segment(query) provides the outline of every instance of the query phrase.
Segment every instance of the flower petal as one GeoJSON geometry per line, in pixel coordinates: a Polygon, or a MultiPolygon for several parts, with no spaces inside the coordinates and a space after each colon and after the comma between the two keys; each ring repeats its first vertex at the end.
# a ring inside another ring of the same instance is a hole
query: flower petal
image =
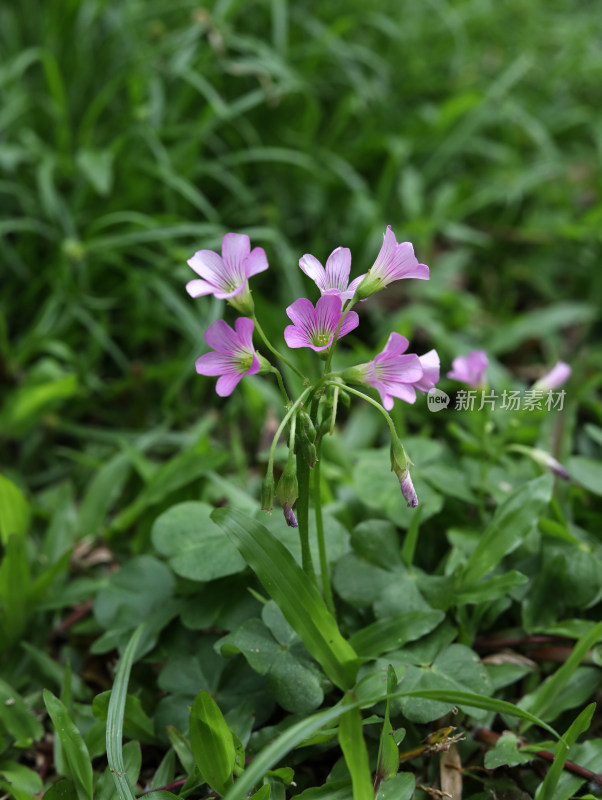
{"type": "Polygon", "coordinates": [[[253,359],[250,367],[247,371],[242,374],[245,375],[253,375],[258,373],[260,369],[260,362],[258,357],[256,353],[253,353],[253,359]]]}
{"type": "Polygon", "coordinates": [[[286,313],[294,324],[304,330],[310,335],[315,324],[316,314],[314,307],[310,300],[306,298],[299,298],[286,308],[286,313]]]}
{"type": "Polygon", "coordinates": [[[413,384],[419,381],[423,378],[423,369],[417,355],[413,354],[399,355],[389,358],[384,358],[378,361],[378,356],[374,361],[375,373],[378,379],[388,386],[403,384],[413,384]]]}
{"type": "Polygon", "coordinates": [[[201,279],[194,279],[186,284],[186,290],[191,297],[197,297],[215,293],[215,287],[206,281],[201,279]]]}
{"type": "Polygon", "coordinates": [[[366,272],[351,281],[346,291],[341,293],[341,297],[343,300],[347,300],[351,299],[354,295],[357,288],[363,280],[366,274],[366,272]]]}
{"type": "Polygon", "coordinates": [[[316,302],[315,313],[316,325],[317,331],[321,333],[334,332],[339,322],[341,314],[342,302],[339,296],[333,295],[324,295],[316,302]]]}
{"type": "Polygon", "coordinates": [[[423,378],[419,381],[414,381],[414,386],[424,393],[429,391],[439,381],[440,375],[440,360],[437,351],[434,349],[419,357],[420,363],[423,369],[423,378]]]}
{"type": "Polygon", "coordinates": [[[287,345],[291,348],[308,347],[312,347],[312,345],[308,335],[303,329],[294,325],[288,325],[284,331],[284,338],[287,345]]]}
{"type": "Polygon", "coordinates": [[[349,311],[345,317],[340,329],[338,337],[339,339],[354,329],[359,325],[359,319],[358,314],[354,311],[349,311]]]}
{"type": "Polygon", "coordinates": [[[215,376],[223,374],[231,370],[233,361],[231,356],[225,355],[215,352],[211,352],[203,355],[198,358],[195,365],[197,373],[206,376],[215,376]]]}
{"type": "Polygon", "coordinates": [[[326,279],[326,274],[324,268],[317,258],[310,254],[305,254],[299,261],[299,265],[303,272],[314,281],[320,290],[323,291],[327,288],[326,279]]]}
{"type": "Polygon", "coordinates": [[[250,351],[254,351],[252,339],[254,330],[254,324],[253,320],[247,317],[238,317],[235,322],[235,327],[236,333],[242,346],[246,348],[250,351]]]}
{"type": "Polygon", "coordinates": [[[222,257],[227,266],[235,270],[239,274],[244,274],[243,263],[250,253],[250,241],[247,234],[228,233],[223,237],[222,244],[222,257]]]}
{"type": "Polygon", "coordinates": [[[224,264],[222,259],[218,254],[213,251],[207,250],[198,250],[191,258],[187,260],[187,264],[201,277],[217,288],[223,288],[227,285],[225,280],[226,276],[224,264]]]}
{"type": "Polygon", "coordinates": [[[247,278],[260,272],[267,270],[269,265],[267,259],[264,249],[260,247],[256,247],[251,252],[247,258],[245,264],[245,273],[247,278]]]}
{"type": "Polygon", "coordinates": [[[218,352],[224,355],[236,355],[240,352],[241,348],[239,340],[234,330],[223,320],[218,320],[209,327],[205,333],[205,339],[208,345],[218,352]]]}
{"type": "Polygon", "coordinates": [[[330,255],[327,260],[325,269],[326,279],[326,284],[328,288],[334,288],[338,289],[342,292],[347,289],[351,263],[351,253],[349,248],[341,247],[337,247],[330,255]]]}
{"type": "MultiPolygon", "coordinates": [[[[409,345],[409,340],[402,335],[396,332],[392,332],[390,335],[384,348],[380,355],[392,356],[404,354],[409,345]]],[[[379,359],[378,355],[375,360],[379,359]]]]}
{"type": "Polygon", "coordinates": [[[238,384],[243,376],[242,374],[233,369],[220,377],[217,382],[216,387],[216,391],[219,396],[225,397],[230,395],[238,384]]]}

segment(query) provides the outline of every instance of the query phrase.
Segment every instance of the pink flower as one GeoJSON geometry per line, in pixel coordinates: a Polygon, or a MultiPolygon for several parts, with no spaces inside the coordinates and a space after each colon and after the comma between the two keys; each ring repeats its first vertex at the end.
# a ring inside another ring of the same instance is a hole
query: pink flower
{"type": "Polygon", "coordinates": [[[234,331],[224,320],[218,320],[209,327],[205,334],[205,339],[208,345],[216,351],[205,354],[198,358],[196,362],[196,370],[199,374],[209,376],[220,376],[217,382],[216,389],[218,395],[224,397],[230,395],[244,375],[252,375],[257,373],[260,368],[259,358],[253,347],[252,340],[254,325],[252,320],[244,317],[236,318],[234,331]]]}
{"type": "Polygon", "coordinates": [[[549,390],[557,388],[565,383],[571,375],[572,371],[571,367],[564,362],[559,361],[550,371],[542,376],[533,386],[534,389],[549,390]]]}
{"type": "Polygon", "coordinates": [[[459,356],[454,359],[452,363],[452,370],[447,373],[447,377],[463,382],[472,387],[480,387],[484,381],[484,375],[488,362],[486,351],[471,351],[467,356],[459,356]]]}
{"type": "Polygon", "coordinates": [[[351,254],[348,248],[338,247],[329,256],[326,263],[326,269],[312,254],[305,254],[299,261],[299,265],[306,275],[315,282],[322,295],[337,295],[344,301],[349,300],[354,296],[357,286],[362,282],[364,275],[359,276],[349,283],[349,277],[351,262],[351,254]]]}
{"type": "Polygon", "coordinates": [[[392,410],[395,396],[413,405],[416,398],[416,389],[424,393],[429,391],[439,379],[439,357],[434,349],[420,357],[414,354],[404,354],[409,344],[408,340],[398,333],[392,332],[383,351],[375,357],[373,361],[350,368],[343,373],[344,380],[370,385],[378,391],[385,410],[392,410]]]}
{"type": "MultiPolygon", "coordinates": [[[[284,337],[288,346],[292,348],[309,347],[318,352],[326,350],[332,343],[335,332],[341,318],[342,301],[339,295],[324,294],[317,302],[315,308],[307,298],[299,298],[286,309],[287,314],[293,323],[285,328],[284,337]]],[[[337,338],[340,338],[358,326],[359,322],[357,313],[351,311],[346,314],[337,338]]]]}
{"type": "Polygon", "coordinates": [[[192,280],[185,286],[190,296],[195,297],[212,294],[218,299],[231,299],[248,292],[248,278],[269,268],[265,252],[262,248],[256,247],[251,252],[249,236],[243,234],[227,233],[222,239],[222,256],[211,250],[199,250],[186,262],[202,278],[192,280]]]}
{"type": "Polygon", "coordinates": [[[429,267],[419,263],[415,256],[413,247],[410,242],[398,243],[392,229],[389,225],[385,233],[382,247],[373,265],[358,288],[357,295],[363,299],[386,287],[392,282],[400,279],[413,278],[429,280],[429,267]]]}

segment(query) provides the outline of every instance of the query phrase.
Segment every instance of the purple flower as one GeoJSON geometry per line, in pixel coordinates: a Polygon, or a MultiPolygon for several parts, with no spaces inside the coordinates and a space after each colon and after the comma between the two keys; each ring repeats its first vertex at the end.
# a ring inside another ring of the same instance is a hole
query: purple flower
{"type": "Polygon", "coordinates": [[[262,248],[256,247],[251,251],[249,238],[246,234],[228,233],[222,239],[222,256],[211,250],[199,250],[186,262],[202,278],[191,280],[185,288],[192,297],[213,294],[216,298],[230,300],[236,297],[235,303],[243,299],[241,295],[250,297],[248,287],[248,278],[269,268],[265,252],[262,248]]]}
{"type": "MultiPolygon", "coordinates": [[[[335,332],[341,318],[342,301],[340,296],[325,294],[317,302],[315,308],[307,298],[299,298],[286,309],[287,314],[293,323],[285,328],[284,337],[288,346],[292,348],[309,347],[318,352],[326,350],[332,343],[335,332]]],[[[337,336],[340,338],[358,326],[359,320],[356,312],[350,311],[346,315],[337,336]]]]}
{"type": "Polygon", "coordinates": [[[235,320],[235,331],[224,320],[218,320],[209,327],[205,334],[205,339],[208,345],[216,351],[205,354],[198,358],[196,362],[196,370],[199,374],[209,376],[220,376],[217,382],[216,389],[218,395],[224,397],[230,395],[244,375],[254,375],[260,370],[260,362],[258,356],[253,347],[252,340],[254,325],[252,319],[241,317],[235,320]]]}
{"type": "Polygon", "coordinates": [[[415,256],[413,247],[410,242],[398,243],[392,229],[389,225],[385,233],[382,247],[373,265],[358,288],[357,295],[363,299],[386,287],[392,282],[400,279],[413,278],[429,280],[429,267],[419,263],[415,256]]]}
{"type": "Polygon", "coordinates": [[[315,282],[322,295],[335,295],[340,297],[342,301],[350,300],[354,296],[357,286],[362,282],[364,275],[359,276],[349,283],[349,277],[351,262],[351,254],[348,248],[338,247],[328,257],[325,268],[312,254],[305,254],[299,261],[299,265],[306,275],[315,282]]]}
{"type": "Polygon", "coordinates": [[[565,383],[571,375],[572,371],[571,367],[567,364],[565,362],[559,361],[550,371],[542,376],[533,386],[534,389],[549,390],[557,388],[565,383]]]}
{"type": "Polygon", "coordinates": [[[447,373],[447,377],[463,382],[472,387],[480,387],[484,381],[484,375],[488,362],[486,351],[479,351],[473,351],[466,356],[459,356],[455,358],[452,363],[452,370],[447,373]]]}
{"type": "Polygon", "coordinates": [[[414,354],[404,354],[409,344],[408,340],[398,333],[392,332],[384,349],[370,362],[350,368],[343,373],[344,379],[369,385],[378,391],[385,409],[391,410],[393,406],[393,398],[397,397],[411,404],[415,403],[417,389],[424,393],[429,391],[439,379],[439,357],[434,349],[420,357],[414,354]]]}

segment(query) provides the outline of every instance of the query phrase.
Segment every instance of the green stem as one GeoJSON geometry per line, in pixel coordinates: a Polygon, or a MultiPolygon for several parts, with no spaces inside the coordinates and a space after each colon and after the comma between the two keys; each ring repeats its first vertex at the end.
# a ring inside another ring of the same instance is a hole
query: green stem
{"type": "Polygon", "coordinates": [[[270,448],[268,463],[268,472],[273,469],[273,465],[276,447],[279,439],[289,420],[293,414],[296,414],[298,408],[311,391],[312,387],[308,387],[299,397],[287,412],[280,424],[273,438],[270,448]]]}
{"type": "MultiPolygon", "coordinates": [[[[381,404],[361,391],[354,389],[345,384],[345,391],[355,395],[363,399],[378,409],[385,418],[390,429],[393,438],[397,439],[398,435],[393,421],[391,417],[381,404]]],[[[342,385],[337,382],[329,381],[327,385],[340,386],[342,385]]]]}
{"type": "Polygon", "coordinates": [[[280,372],[276,367],[272,366],[271,372],[275,375],[285,403],[287,406],[290,402],[290,400],[284,384],[282,376],[280,372]]]}
{"type": "Polygon", "coordinates": [[[298,490],[299,494],[296,507],[298,526],[298,531],[301,545],[302,565],[304,571],[313,583],[317,585],[317,580],[310,549],[309,534],[309,504],[310,482],[310,469],[306,459],[301,456],[297,458],[297,472],[298,490]]]}
{"type": "Polygon", "coordinates": [[[317,445],[317,460],[313,469],[314,483],[314,506],[319,554],[321,576],[323,592],[326,604],[333,616],[336,614],[330,581],[323,522],[321,495],[321,482],[320,469],[321,447],[321,437],[317,445]]]}
{"type": "Polygon", "coordinates": [[[356,301],[352,298],[342,313],[337,327],[334,334],[332,343],[329,349],[325,364],[324,373],[325,375],[329,372],[333,354],[338,340],[338,336],[341,328],[346,316],[353,306],[356,301]]]}
{"type": "Polygon", "coordinates": [[[258,333],[265,345],[270,351],[274,355],[287,365],[291,369],[305,382],[305,377],[301,371],[276,349],[272,345],[262,329],[258,320],[254,313],[252,317],[256,329],[258,333]]]}

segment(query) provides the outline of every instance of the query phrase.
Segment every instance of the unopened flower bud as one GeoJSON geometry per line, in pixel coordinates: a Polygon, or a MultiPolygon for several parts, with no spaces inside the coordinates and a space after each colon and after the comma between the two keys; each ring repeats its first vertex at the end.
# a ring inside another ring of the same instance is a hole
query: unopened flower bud
{"type": "Polygon", "coordinates": [[[411,463],[403,446],[397,437],[392,440],[391,447],[391,470],[395,472],[399,480],[402,494],[407,503],[407,507],[415,507],[419,504],[418,500],[409,471],[409,467],[411,463]]]}
{"type": "Polygon", "coordinates": [[[294,528],[298,527],[298,522],[295,515],[293,510],[291,507],[283,506],[283,511],[285,519],[289,527],[293,527],[294,528]]]}
{"type": "Polygon", "coordinates": [[[288,525],[292,527],[298,527],[297,522],[294,514],[292,510],[298,496],[298,485],[295,467],[291,460],[289,461],[276,486],[276,496],[283,508],[283,512],[288,525]]]}
{"type": "Polygon", "coordinates": [[[512,445],[507,449],[524,454],[543,467],[551,470],[556,475],[564,480],[570,480],[570,474],[560,462],[547,452],[541,449],[528,447],[516,444],[518,445],[512,445]]]}
{"type": "Polygon", "coordinates": [[[262,483],[261,496],[261,508],[268,513],[271,514],[273,507],[275,488],[275,483],[271,469],[266,475],[262,483]]]}
{"type": "Polygon", "coordinates": [[[306,435],[310,442],[315,442],[316,436],[316,430],[311,418],[307,412],[303,410],[300,410],[297,416],[297,423],[301,428],[304,434],[306,435]]]}

